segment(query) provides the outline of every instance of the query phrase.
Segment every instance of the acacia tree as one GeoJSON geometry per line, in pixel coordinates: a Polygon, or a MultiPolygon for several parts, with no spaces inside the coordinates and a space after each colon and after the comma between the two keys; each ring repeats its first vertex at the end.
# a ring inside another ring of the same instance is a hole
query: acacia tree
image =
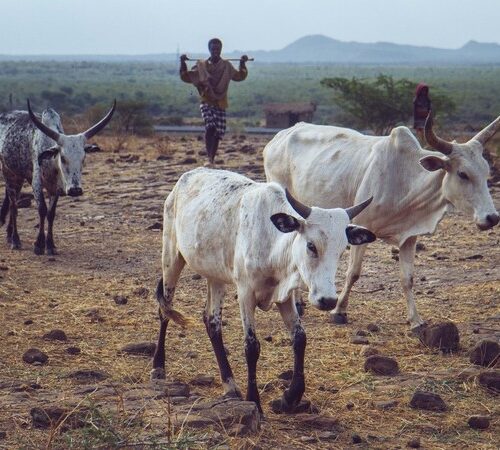
{"type": "MultiPolygon", "coordinates": [[[[407,122],[413,114],[413,98],[417,83],[404,78],[394,80],[392,76],[380,74],[375,80],[365,80],[354,77],[350,79],[339,77],[321,79],[321,85],[334,89],[334,100],[350,117],[356,126],[360,128],[368,128],[378,135],[388,134],[393,127],[402,122],[407,122]]],[[[439,91],[431,89],[432,111],[439,111],[440,115],[448,115],[455,110],[455,105],[451,99],[439,91]]]]}

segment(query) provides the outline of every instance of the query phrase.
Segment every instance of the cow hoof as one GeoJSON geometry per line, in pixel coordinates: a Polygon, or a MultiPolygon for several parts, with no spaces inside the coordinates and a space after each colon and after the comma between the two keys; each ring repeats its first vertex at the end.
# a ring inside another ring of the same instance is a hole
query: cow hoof
{"type": "Polygon", "coordinates": [[[40,247],[34,246],[34,253],[37,255],[43,255],[45,253],[45,249],[40,247]]]}
{"type": "Polygon", "coordinates": [[[14,250],[20,250],[21,248],[21,243],[19,242],[12,242],[11,240],[11,249],[14,250]]]}
{"type": "Polygon", "coordinates": [[[150,373],[150,379],[153,380],[159,380],[166,379],[166,374],[164,369],[162,368],[153,368],[150,373]]]}
{"type": "Polygon", "coordinates": [[[348,323],[347,314],[348,313],[335,313],[330,316],[330,322],[337,325],[341,325],[346,324],[348,323]]]}
{"type": "Polygon", "coordinates": [[[58,254],[58,252],[57,252],[55,247],[53,248],[47,248],[47,255],[52,256],[54,256],[58,254]]]}

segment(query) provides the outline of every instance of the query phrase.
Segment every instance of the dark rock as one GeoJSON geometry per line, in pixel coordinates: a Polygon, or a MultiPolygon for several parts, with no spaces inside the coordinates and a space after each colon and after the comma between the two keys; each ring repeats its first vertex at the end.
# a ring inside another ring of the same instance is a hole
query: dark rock
{"type": "Polygon", "coordinates": [[[24,325],[29,325],[33,324],[33,320],[29,319],[24,321],[24,325]]]}
{"type": "Polygon", "coordinates": [[[156,343],[146,342],[140,343],[134,343],[128,344],[121,348],[121,353],[133,355],[147,356],[152,357],[156,349],[156,343]]]}
{"type": "Polygon", "coordinates": [[[64,421],[62,429],[64,430],[78,428],[84,426],[85,422],[84,418],[86,413],[85,411],[80,411],[76,412],[72,410],[63,409],[58,407],[49,406],[47,407],[36,407],[31,409],[30,413],[32,420],[32,424],[34,428],[42,428],[40,429],[54,428],[64,421]]]}
{"type": "Polygon", "coordinates": [[[426,246],[422,243],[421,242],[417,242],[416,245],[416,251],[424,251],[426,250],[426,246]]]}
{"type": "Polygon", "coordinates": [[[34,348],[30,348],[24,353],[23,357],[23,361],[29,364],[39,363],[41,364],[45,364],[48,360],[48,355],[44,353],[38,349],[34,348]]]}
{"type": "Polygon", "coordinates": [[[390,400],[386,401],[378,401],[374,402],[374,406],[378,409],[385,410],[393,408],[397,406],[399,402],[396,400],[390,400]]]}
{"type": "Polygon", "coordinates": [[[423,344],[431,348],[437,348],[444,352],[449,352],[458,350],[459,346],[459,330],[453,322],[445,322],[427,326],[422,329],[419,336],[420,339],[423,344]]]}
{"type": "Polygon", "coordinates": [[[339,389],[334,387],[329,387],[322,385],[317,388],[321,391],[325,392],[329,392],[333,394],[335,394],[339,392],[339,389]]]}
{"type": "MultiPolygon", "coordinates": [[[[190,388],[188,384],[176,381],[177,382],[168,382],[165,380],[157,380],[159,379],[151,381],[152,388],[157,391],[163,393],[165,397],[189,397],[190,393],[190,388]]],[[[162,397],[157,395],[156,398],[160,398],[162,397]]]]}
{"type": "Polygon", "coordinates": [[[355,406],[353,402],[348,402],[346,405],[346,409],[351,410],[353,410],[355,406]]]}
{"type": "Polygon", "coordinates": [[[76,355],[81,353],[81,349],[80,348],[75,346],[71,346],[71,347],[66,348],[65,352],[71,355],[76,355]]]}
{"type": "Polygon", "coordinates": [[[339,420],[336,418],[313,414],[309,414],[305,415],[296,417],[300,424],[301,428],[306,428],[311,429],[328,431],[337,430],[339,426],[339,420]]]}
{"type": "Polygon", "coordinates": [[[196,359],[198,357],[198,353],[194,351],[189,351],[186,355],[186,357],[192,359],[196,359]]]}
{"type": "Polygon", "coordinates": [[[192,280],[199,280],[203,277],[202,276],[198,274],[194,274],[193,276],[192,274],[192,280]]]}
{"type": "Polygon", "coordinates": [[[361,345],[365,345],[369,344],[369,342],[368,338],[361,336],[353,336],[350,341],[352,344],[361,345]]]}
{"type": "Polygon", "coordinates": [[[0,439],[4,439],[8,436],[7,435],[6,431],[0,431],[0,439]]]}
{"type": "Polygon", "coordinates": [[[380,331],[380,327],[376,324],[375,323],[371,323],[367,325],[367,330],[370,332],[375,333],[373,332],[378,332],[380,331]]]}
{"type": "Polygon", "coordinates": [[[355,433],[351,435],[352,443],[355,444],[359,444],[363,442],[363,441],[360,435],[355,433]]]}
{"type": "Polygon", "coordinates": [[[408,441],[407,443],[407,447],[412,448],[420,448],[421,446],[420,438],[416,437],[418,438],[413,438],[408,441]]]}
{"type": "Polygon", "coordinates": [[[270,402],[269,405],[274,413],[279,414],[285,413],[286,414],[299,414],[303,413],[312,414],[318,414],[319,410],[316,406],[312,405],[309,400],[301,400],[298,405],[297,405],[291,410],[285,408],[282,402],[282,399],[278,399],[270,402]]]}
{"type": "Polygon", "coordinates": [[[310,444],[318,442],[318,438],[314,436],[301,436],[300,439],[301,442],[306,444],[310,444]]]}
{"type": "Polygon", "coordinates": [[[479,374],[478,379],[479,384],[485,388],[489,391],[496,394],[500,393],[500,371],[496,370],[490,370],[488,371],[484,371],[479,374]]]}
{"type": "Polygon", "coordinates": [[[355,333],[356,336],[361,336],[363,337],[368,335],[368,332],[364,330],[360,329],[361,330],[357,330],[355,333]]]}
{"type": "Polygon", "coordinates": [[[191,380],[190,384],[200,386],[212,386],[215,380],[213,376],[203,375],[199,374],[192,380],[191,380]]]}
{"type": "Polygon", "coordinates": [[[154,222],[154,223],[150,225],[145,229],[150,230],[160,230],[164,227],[163,226],[161,222],[154,222]]]}
{"type": "Polygon", "coordinates": [[[272,335],[268,335],[264,337],[264,340],[268,342],[272,342],[273,338],[272,335]]]}
{"type": "Polygon", "coordinates": [[[477,365],[486,366],[484,367],[494,366],[497,362],[500,356],[500,348],[499,343],[495,341],[490,339],[483,339],[477,343],[470,353],[470,362],[477,365]]]}
{"type": "Polygon", "coordinates": [[[370,372],[377,375],[393,376],[399,373],[399,368],[398,364],[396,360],[392,358],[380,355],[373,355],[368,357],[365,361],[364,365],[364,369],[366,372],[370,372]]]}
{"type": "Polygon", "coordinates": [[[179,163],[183,164],[195,164],[197,163],[197,159],[193,157],[188,157],[186,158],[179,163]]]}
{"type": "Polygon", "coordinates": [[[287,370],[278,375],[278,379],[287,380],[291,380],[293,375],[293,370],[287,370]]]}
{"type": "Polygon", "coordinates": [[[77,370],[72,372],[68,374],[68,378],[71,378],[78,381],[83,381],[87,382],[92,381],[101,381],[106,379],[110,376],[104,372],[96,370],[88,369],[77,370]]]}
{"type": "Polygon", "coordinates": [[[422,409],[431,411],[442,412],[447,411],[448,407],[439,395],[434,393],[423,391],[417,390],[414,394],[410,402],[410,407],[417,409],[422,409]]]}
{"type": "Polygon", "coordinates": [[[113,298],[114,302],[118,305],[124,305],[128,303],[128,299],[126,296],[120,295],[115,295],[113,298]]]}
{"type": "Polygon", "coordinates": [[[67,337],[64,331],[59,329],[55,329],[43,335],[43,338],[47,340],[67,341],[67,337]]]}
{"type": "Polygon", "coordinates": [[[483,430],[489,428],[490,424],[490,417],[486,416],[474,415],[475,416],[471,416],[468,420],[468,424],[471,428],[476,429],[483,430]]]}

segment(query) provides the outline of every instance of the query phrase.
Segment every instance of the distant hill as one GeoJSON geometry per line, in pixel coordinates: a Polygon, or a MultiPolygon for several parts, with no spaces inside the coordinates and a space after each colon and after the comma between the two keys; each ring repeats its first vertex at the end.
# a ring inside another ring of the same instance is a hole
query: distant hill
{"type": "MultiPolygon", "coordinates": [[[[389,65],[458,65],[500,64],[500,45],[496,43],[481,43],[471,40],[459,49],[447,49],[394,44],[385,42],[369,43],[347,42],[341,41],[321,35],[310,35],[299,39],[280,50],[265,51],[261,50],[254,50],[236,51],[224,56],[229,57],[238,57],[245,53],[255,58],[257,62],[274,63],[315,63],[389,65]]],[[[0,61],[15,60],[45,61],[50,60],[60,61],[157,62],[177,61],[178,54],[166,53],[164,54],[128,55],[0,55],[0,61]]],[[[206,55],[199,55],[191,53],[191,57],[206,57],[206,55]]]]}

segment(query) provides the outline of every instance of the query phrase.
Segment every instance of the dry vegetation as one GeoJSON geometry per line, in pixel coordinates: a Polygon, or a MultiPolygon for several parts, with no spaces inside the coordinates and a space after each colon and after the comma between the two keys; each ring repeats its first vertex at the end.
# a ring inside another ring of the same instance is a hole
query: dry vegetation
{"type": "MultiPolygon", "coordinates": [[[[308,337],[306,356],[306,397],[321,410],[322,415],[338,418],[337,439],[310,443],[306,440],[317,433],[303,427],[301,417],[274,415],[268,406],[269,401],[281,397],[281,386],[276,381],[281,372],[292,367],[292,351],[277,310],[257,314],[258,332],[262,346],[258,369],[258,381],[268,386],[261,394],[266,418],[258,434],[238,439],[220,430],[193,431],[169,426],[169,406],[166,400],[146,402],[139,415],[130,413],[123,402],[123,391],[148,383],[151,359],[118,354],[124,344],[139,342],[155,342],[158,327],[156,303],[152,295],[160,272],[161,232],[147,228],[161,222],[162,202],[180,174],[203,163],[202,142],[194,136],[165,138],[129,139],[102,137],[97,140],[105,151],[88,156],[84,177],[85,196],[78,199],[61,198],[54,230],[59,256],[34,256],[31,247],[36,234],[37,213],[34,208],[20,210],[19,227],[23,248],[20,252],[11,251],[2,239],[0,247],[0,430],[8,433],[0,448],[239,448],[347,448],[352,446],[352,434],[359,434],[364,441],[355,448],[405,448],[411,438],[419,437],[423,448],[449,448],[494,449],[500,441],[498,399],[475,383],[467,353],[475,341],[485,336],[500,337],[500,276],[499,227],[481,234],[467,217],[453,214],[445,218],[434,236],[420,239],[426,248],[416,254],[416,282],[417,304],[422,315],[430,321],[453,320],[461,332],[461,351],[448,356],[426,348],[407,332],[406,311],[398,280],[398,264],[390,247],[379,242],[372,245],[365,260],[364,273],[351,298],[350,324],[339,328],[329,324],[325,314],[308,307],[303,320],[308,337]],[[100,370],[111,375],[105,382],[116,390],[115,400],[100,412],[91,391],[81,405],[92,410],[86,427],[61,433],[57,430],[38,430],[31,427],[30,408],[45,403],[71,405],[77,384],[66,375],[81,368],[100,370]],[[375,321],[381,330],[367,337],[383,354],[397,358],[402,373],[395,377],[378,377],[364,372],[360,346],[350,343],[356,331],[375,321]],[[426,412],[408,407],[411,396],[418,386],[439,393],[451,409],[445,413],[426,412]],[[27,365],[21,357],[29,347],[39,348],[50,356],[47,365],[27,365]],[[475,413],[492,417],[491,428],[479,432],[468,427],[467,418],[475,413]],[[66,331],[68,342],[46,341],[41,336],[54,328],[66,331]],[[385,411],[377,408],[375,402],[395,399],[398,405],[385,411]],[[64,351],[68,346],[79,346],[81,353],[73,356],[64,351]],[[117,305],[114,296],[127,296],[128,304],[117,305]],[[171,444],[161,444],[169,432],[171,444]],[[17,385],[16,393],[5,387],[17,385]],[[33,390],[32,382],[42,386],[33,390]]],[[[193,279],[193,273],[185,269],[176,295],[175,306],[197,320],[187,332],[171,324],[167,336],[167,377],[189,383],[197,374],[215,375],[213,386],[191,388],[205,398],[221,396],[217,365],[201,318],[206,289],[204,279],[193,279]]],[[[263,179],[261,152],[267,137],[229,136],[220,149],[221,167],[236,170],[256,179],[263,179]]],[[[226,298],[224,337],[239,386],[245,387],[246,369],[238,307],[231,287],[226,298]]],[[[496,207],[500,208],[500,185],[492,186],[496,207]]],[[[342,284],[346,260],[344,255],[337,284],[342,284]]]]}

